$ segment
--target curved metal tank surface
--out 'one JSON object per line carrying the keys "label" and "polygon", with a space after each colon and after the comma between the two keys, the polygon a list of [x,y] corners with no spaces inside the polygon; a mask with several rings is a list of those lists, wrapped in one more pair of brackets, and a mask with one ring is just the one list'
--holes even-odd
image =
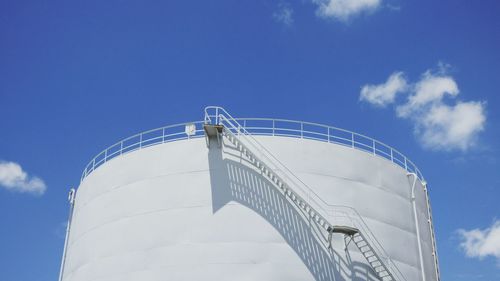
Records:
{"label": "curved metal tank surface", "polygon": [[[331,250],[319,243],[311,228],[311,222],[304,219],[284,196],[225,139],[223,144],[211,143],[210,150],[203,137],[165,143],[134,151],[108,161],[83,179],[77,191],[65,259],[63,281],[138,280],[144,281],[169,280],[354,280],[379,280],[359,250],[351,243],[345,251],[343,235],[333,235]],[[408,281],[423,280],[436,280],[425,190],[420,180],[416,180],[415,196],[425,276],[422,275],[411,194],[413,180],[403,168],[378,156],[348,147],[314,140],[275,136],[255,136],[258,140],[329,204],[352,207],[360,214],[374,235]]]}

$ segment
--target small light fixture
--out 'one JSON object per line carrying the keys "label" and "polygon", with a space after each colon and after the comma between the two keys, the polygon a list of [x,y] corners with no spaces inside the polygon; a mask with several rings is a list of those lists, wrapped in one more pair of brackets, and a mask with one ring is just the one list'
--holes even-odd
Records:
{"label": "small light fixture", "polygon": [[187,136],[192,136],[196,134],[196,125],[193,123],[189,123],[185,125],[185,132]]}

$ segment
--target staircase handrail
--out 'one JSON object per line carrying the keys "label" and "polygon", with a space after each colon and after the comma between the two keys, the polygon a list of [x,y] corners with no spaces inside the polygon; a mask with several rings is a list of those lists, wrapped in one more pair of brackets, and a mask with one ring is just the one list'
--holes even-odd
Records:
{"label": "staircase handrail", "polygon": [[[204,120],[206,124],[212,124],[225,125],[230,130],[235,132],[242,137],[257,150],[252,153],[266,151],[258,158],[264,158],[268,160],[266,163],[267,165],[269,161],[275,165],[275,173],[282,172],[284,177],[295,184],[305,196],[301,196],[304,201],[310,205],[312,201],[316,207],[323,211],[325,217],[335,217],[334,214],[339,212],[339,208],[350,211],[354,218],[345,211],[351,221],[363,234],[370,244],[375,250],[377,254],[386,261],[386,265],[391,268],[391,273],[398,275],[398,280],[407,280],[397,266],[389,257],[387,253],[361,216],[354,208],[346,206],[332,205],[325,201],[311,188],[299,178],[264,146],[253,137],[251,133],[247,131],[244,127],[223,108],[218,106],[209,106],[205,108],[205,116]],[[215,110],[215,114],[210,114],[209,110]],[[281,167],[276,167],[277,166],[274,162],[278,163]],[[298,190],[294,189],[295,193]]]}
{"label": "staircase handrail", "polygon": [[[353,226],[358,229],[359,229],[363,236],[370,242],[370,246],[375,249],[376,253],[382,258],[384,259],[386,265],[391,269],[391,273],[397,275],[398,280],[406,280],[406,279],[398,267],[390,257],[382,246],[358,211],[352,207],[348,206],[338,205],[328,205],[333,209],[335,214],[342,213],[344,212],[351,221]],[[339,217],[337,214],[332,217]]]}

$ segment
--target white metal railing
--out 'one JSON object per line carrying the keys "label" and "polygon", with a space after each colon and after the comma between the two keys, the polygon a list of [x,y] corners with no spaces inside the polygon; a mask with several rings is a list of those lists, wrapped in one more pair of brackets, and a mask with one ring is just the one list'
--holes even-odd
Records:
{"label": "white metal railing", "polygon": [[[424,178],[417,166],[403,154],[397,150],[381,142],[367,136],[347,130],[331,126],[316,123],[283,119],[257,118],[233,118],[248,132],[253,135],[281,136],[292,137],[322,141],[341,145],[368,152],[374,155],[382,157],[403,168],[410,173],[415,173],[419,179],[423,182]],[[218,118],[212,114],[206,114],[204,119]],[[207,107],[208,110],[212,109],[217,111],[216,107]]]}
{"label": "white metal railing", "polygon": [[[96,155],[85,167],[81,177],[81,181],[101,165],[112,159],[130,152],[151,146],[174,141],[202,137],[204,136],[203,121],[198,121],[196,122],[175,124],[150,130],[140,133],[124,139],[108,147]],[[189,125],[195,126],[195,130],[190,133],[186,133],[186,125]]]}
{"label": "white metal railing", "polygon": [[[280,136],[308,139],[327,142],[345,146],[370,153],[376,156],[382,157],[403,168],[408,172],[416,174],[421,181],[424,181],[424,177],[416,165],[405,156],[397,150],[385,144],[374,139],[348,130],[316,123],[307,122],[283,119],[259,118],[235,118],[251,135]],[[193,138],[204,137],[203,125],[204,121],[196,121],[198,122],[183,123],[162,127],[146,131],[132,136],[122,140],[110,146],[99,153],[86,165],[83,171],[81,181],[99,166],[116,157],[133,151],[151,146],[168,142]],[[186,124],[194,124],[195,130],[192,135],[186,134],[185,129]]]}
{"label": "white metal railing", "polygon": [[[224,125],[225,130],[241,139],[245,140],[244,149],[249,150],[267,166],[283,181],[292,186],[295,195],[308,204],[319,215],[327,220],[332,227],[335,224],[352,226],[360,230],[383,263],[388,267],[390,272],[396,276],[398,280],[407,280],[404,276],[377,239],[359,213],[353,208],[346,206],[332,205],[325,201],[311,188],[286,167],[283,163],[253,137],[254,133],[249,132],[246,126],[237,121],[244,121],[250,119],[235,119],[227,112],[222,108],[213,106],[205,108],[205,123]],[[277,128],[273,125],[273,130]]]}

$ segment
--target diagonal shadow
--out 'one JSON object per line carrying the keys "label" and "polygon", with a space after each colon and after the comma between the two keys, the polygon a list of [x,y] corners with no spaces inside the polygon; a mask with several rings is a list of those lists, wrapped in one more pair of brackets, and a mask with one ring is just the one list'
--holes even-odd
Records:
{"label": "diagonal shadow", "polygon": [[224,145],[220,148],[216,141],[211,141],[208,153],[212,196],[212,207],[214,213],[230,202],[234,201],[247,207],[254,211],[271,224],[280,234],[299,257],[316,280],[377,280],[368,277],[367,272],[373,272],[367,264],[345,260],[343,250],[341,255],[332,249],[327,249],[318,234],[314,230],[305,216],[276,189],[272,182],[251,167],[239,153],[230,146]]}

